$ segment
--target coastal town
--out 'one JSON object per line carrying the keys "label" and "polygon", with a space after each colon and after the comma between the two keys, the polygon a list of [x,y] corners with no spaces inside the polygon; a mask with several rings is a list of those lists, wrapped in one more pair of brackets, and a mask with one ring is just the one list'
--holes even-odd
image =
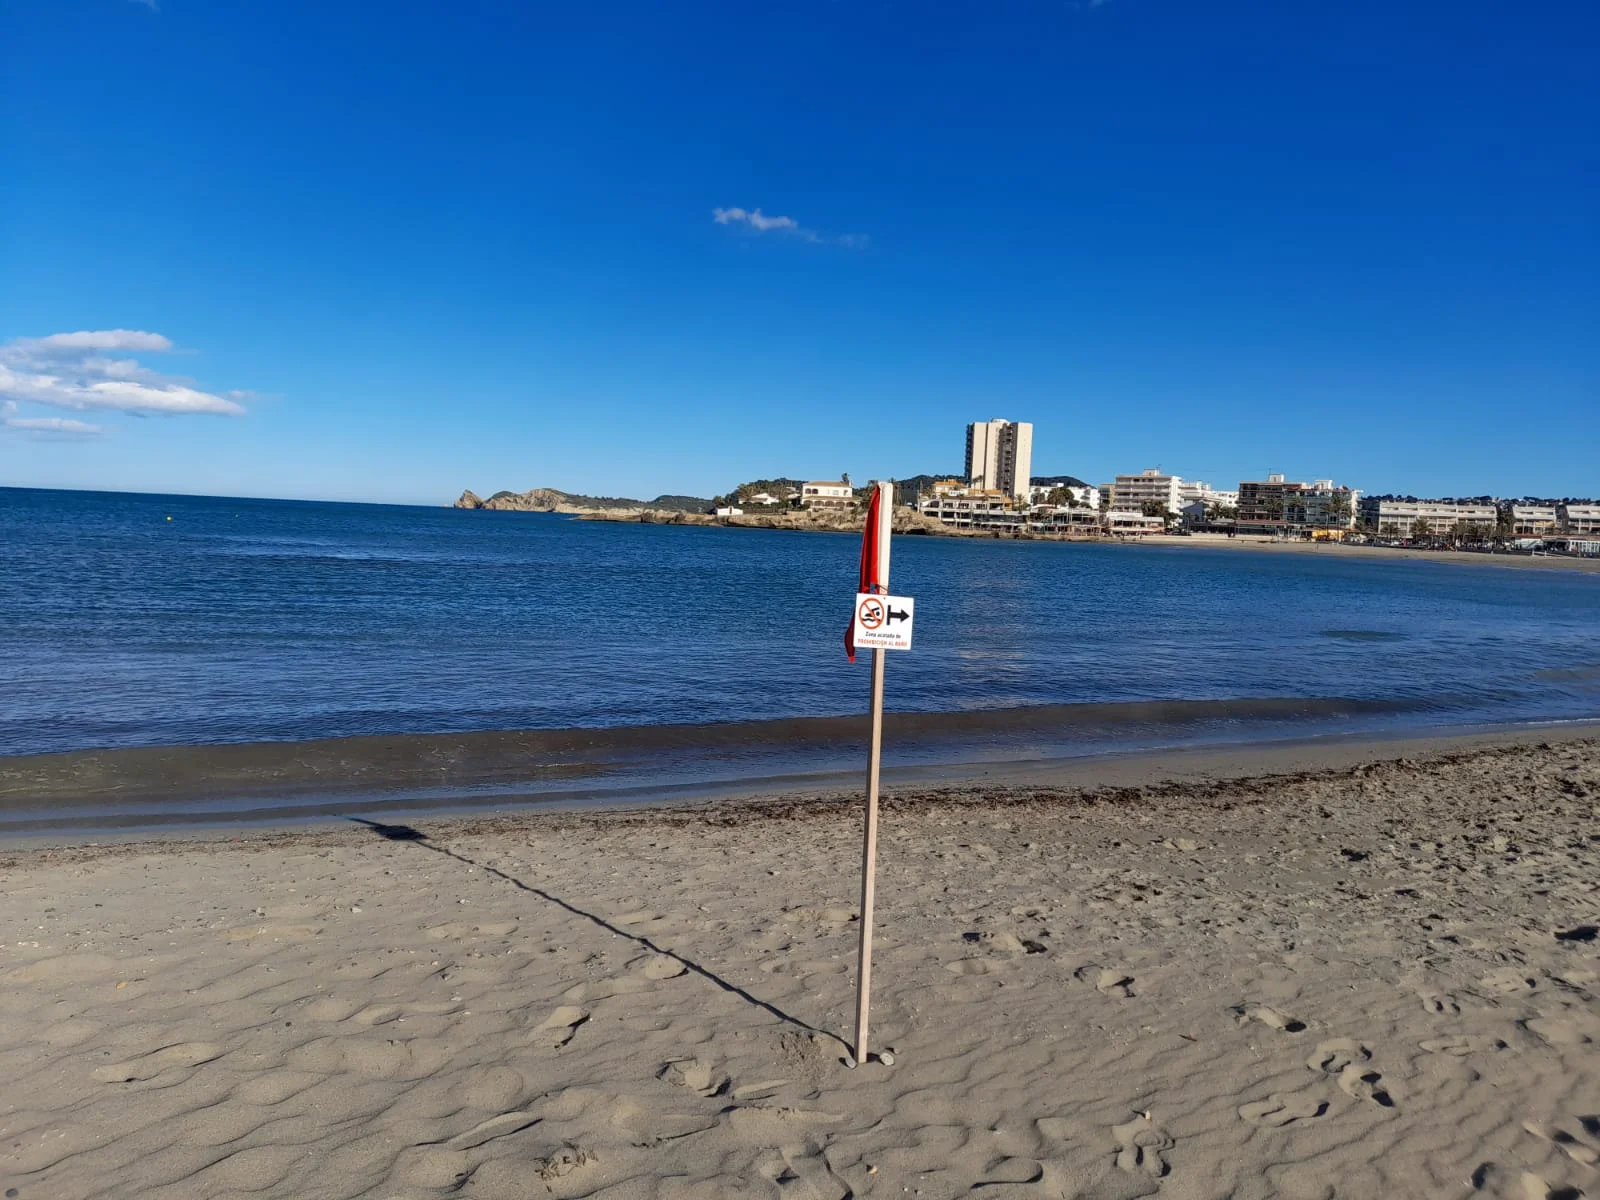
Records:
{"label": "coastal town", "polygon": [[[1498,545],[1530,552],[1545,551],[1586,556],[1600,555],[1600,504],[1593,500],[1479,497],[1434,499],[1389,495],[1370,496],[1328,478],[1295,482],[1276,472],[1226,488],[1153,468],[1121,475],[1096,486],[1070,476],[1032,476],[1033,424],[996,418],[967,425],[964,477],[921,478],[897,484],[897,501],[947,529],[1000,534],[1132,538],[1171,534],[1241,536],[1383,544]],[[724,519],[794,508],[816,514],[853,512],[865,490],[844,477],[836,480],[782,481],[742,486],[716,502],[711,515]]]}

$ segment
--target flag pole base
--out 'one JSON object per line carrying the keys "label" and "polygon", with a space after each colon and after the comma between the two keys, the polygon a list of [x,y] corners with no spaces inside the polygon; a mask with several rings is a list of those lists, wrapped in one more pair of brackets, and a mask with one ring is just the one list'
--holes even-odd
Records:
{"label": "flag pole base", "polygon": [[[866,1061],[870,1062],[875,1061],[885,1066],[893,1066],[895,1062],[895,1053],[891,1050],[885,1050],[878,1053],[868,1053]],[[849,1069],[855,1069],[858,1065],[858,1061],[855,1055],[847,1052],[841,1060],[844,1066]]]}

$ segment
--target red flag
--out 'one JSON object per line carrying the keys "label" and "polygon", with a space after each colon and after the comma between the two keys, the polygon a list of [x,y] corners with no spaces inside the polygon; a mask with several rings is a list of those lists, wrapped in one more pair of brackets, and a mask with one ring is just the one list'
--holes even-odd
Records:
{"label": "red flag", "polygon": [[[886,590],[880,582],[879,545],[880,540],[879,529],[882,489],[874,484],[868,505],[861,549],[858,593],[874,593]],[[855,662],[854,615],[845,632],[844,643],[850,663]]]}

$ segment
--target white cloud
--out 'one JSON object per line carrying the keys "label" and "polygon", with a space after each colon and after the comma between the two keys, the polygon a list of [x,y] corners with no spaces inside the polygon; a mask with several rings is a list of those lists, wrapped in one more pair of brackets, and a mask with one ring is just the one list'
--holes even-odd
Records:
{"label": "white cloud", "polygon": [[757,232],[777,232],[813,244],[828,244],[851,248],[863,248],[869,240],[863,235],[827,235],[802,226],[793,218],[786,216],[768,216],[758,208],[748,210],[741,207],[717,208],[712,209],[713,221],[720,225],[742,225]]}
{"label": "white cloud", "polygon": [[[95,351],[165,352],[174,349],[171,340],[157,333],[119,329],[56,334],[38,338],[17,338],[0,346],[0,396],[10,407],[6,423],[9,427],[83,434],[100,430],[79,421],[14,416],[17,402],[77,411],[98,410],[142,416],[204,414],[238,416],[247,411],[237,398],[248,393],[213,394],[192,386],[187,380],[167,376],[131,358],[110,358]],[[37,423],[57,420],[55,426]]]}
{"label": "white cloud", "polygon": [[143,331],[116,329],[105,331],[84,331],[56,334],[34,339],[15,339],[7,347],[37,348],[44,350],[113,350],[155,352],[165,352],[173,349],[172,341],[162,335]]}
{"label": "white cloud", "polygon": [[159,13],[159,7],[158,0],[132,0],[132,2],[146,7],[153,12]]}
{"label": "white cloud", "polygon": [[742,222],[759,231],[780,230],[794,232],[802,232],[799,225],[794,219],[785,216],[769,217],[762,213],[760,209],[748,210],[738,207],[731,208],[715,208],[712,213],[717,224],[730,224]]}
{"label": "white cloud", "polygon": [[101,426],[69,418],[30,418],[17,416],[17,405],[12,400],[0,404],[0,428],[16,430],[27,434],[48,435],[70,438],[96,437],[103,431]]}

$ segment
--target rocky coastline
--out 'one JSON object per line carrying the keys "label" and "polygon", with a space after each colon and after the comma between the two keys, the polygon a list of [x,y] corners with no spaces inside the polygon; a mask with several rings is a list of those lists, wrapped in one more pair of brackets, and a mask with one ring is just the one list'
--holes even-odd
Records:
{"label": "rocky coastline", "polygon": [[[562,514],[583,520],[614,522],[815,532],[860,532],[865,518],[860,512],[785,509],[721,517],[702,511],[697,512],[634,501],[610,501],[602,505],[555,489],[537,488],[521,493],[502,491],[484,500],[468,489],[454,504],[454,508]],[[963,529],[945,525],[908,507],[895,508],[893,532],[904,535],[1023,540],[1088,540],[1045,533]]]}

